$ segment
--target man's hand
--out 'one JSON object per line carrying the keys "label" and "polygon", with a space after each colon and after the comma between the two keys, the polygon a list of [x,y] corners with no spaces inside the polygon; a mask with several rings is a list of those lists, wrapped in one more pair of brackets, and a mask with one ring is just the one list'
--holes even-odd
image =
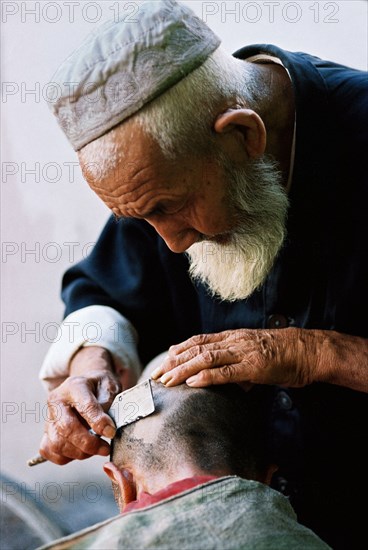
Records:
{"label": "man's hand", "polygon": [[106,414],[115,396],[121,389],[120,383],[114,374],[109,353],[101,347],[87,347],[82,349],[74,356],[70,366],[70,376],[58,387],[50,392],[48,398],[48,419],[45,424],[45,432],[41,442],[40,453],[43,457],[59,465],[65,464],[74,459],[84,459],[96,454],[107,456],[110,449],[107,443],[89,432],[90,427],[98,434],[112,439],[116,430],[113,420]]}
{"label": "man's hand", "polygon": [[302,387],[313,382],[324,382],[343,386],[359,391],[368,392],[368,344],[367,339],[326,330],[288,328],[275,330],[249,329],[230,330],[215,334],[197,335],[182,343],[171,347],[167,359],[150,376],[155,379],[161,378],[161,382],[168,386],[172,386],[185,382],[190,386],[197,387],[234,382],[245,384],[268,384],[292,387]]}
{"label": "man's hand", "polygon": [[309,332],[298,329],[261,330],[239,329],[213,334],[197,335],[184,342],[169,349],[169,355],[162,365],[152,373],[152,378],[156,379],[160,377],[162,382],[167,386],[171,386],[184,382],[194,387],[199,387],[215,384],[223,384],[229,382],[284,385],[291,387],[300,387],[311,383],[315,378],[314,368],[316,364],[309,359],[315,356],[314,340]]}

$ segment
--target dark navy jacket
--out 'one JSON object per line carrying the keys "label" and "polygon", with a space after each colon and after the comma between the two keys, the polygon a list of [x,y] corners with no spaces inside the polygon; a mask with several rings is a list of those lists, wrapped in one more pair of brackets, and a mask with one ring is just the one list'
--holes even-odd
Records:
{"label": "dark navy jacket", "polygon": [[[367,241],[368,193],[367,170],[368,142],[368,81],[365,73],[302,53],[291,53],[269,45],[256,45],[237,50],[234,57],[245,58],[264,52],[280,58],[291,75],[296,100],[296,147],[286,242],[265,284],[248,299],[230,304],[211,298],[202,285],[193,285],[187,274],[187,262],[184,255],[171,253],[162,240],[146,222],[139,220],[115,221],[110,219],[89,258],[70,269],[64,276],[63,293],[67,314],[82,307],[99,304],[113,307],[129,319],[138,331],[140,357],[145,362],[170,345],[197,333],[215,332],[227,329],[294,326],[310,329],[328,329],[368,338],[368,250]],[[368,458],[362,441],[368,439],[368,396],[347,389],[323,384],[313,384],[300,390],[281,391],[275,401],[273,441],[276,458],[282,466],[280,470],[290,487],[289,492],[300,519],[313,528],[334,547],[359,548],[359,498]]]}

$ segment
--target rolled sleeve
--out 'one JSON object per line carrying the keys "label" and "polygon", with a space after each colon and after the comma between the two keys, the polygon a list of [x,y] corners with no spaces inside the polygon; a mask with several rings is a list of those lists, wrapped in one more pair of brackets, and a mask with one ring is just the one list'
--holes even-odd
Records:
{"label": "rolled sleeve", "polygon": [[81,347],[94,346],[102,347],[109,351],[113,360],[116,373],[120,377],[124,371],[130,371],[130,379],[137,380],[141,372],[142,368],[137,351],[137,334],[132,324],[122,315],[111,307],[97,305],[86,307],[76,311],[67,316],[61,325],[56,338],[46,355],[40,370],[39,377],[47,390],[63,382],[69,375],[69,367],[71,359]]}

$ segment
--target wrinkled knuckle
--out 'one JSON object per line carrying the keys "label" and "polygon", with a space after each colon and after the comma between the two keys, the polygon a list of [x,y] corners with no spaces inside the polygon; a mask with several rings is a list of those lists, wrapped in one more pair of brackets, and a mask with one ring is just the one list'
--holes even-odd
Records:
{"label": "wrinkled knuckle", "polygon": [[182,354],[177,357],[173,363],[173,367],[180,367],[182,364],[187,362],[195,358],[198,354],[199,353],[195,350],[199,349],[195,346],[196,347],[192,347]]}
{"label": "wrinkled knuckle", "polygon": [[195,335],[190,339],[190,343],[194,346],[196,346],[200,345],[203,341],[203,335]]}
{"label": "wrinkled knuckle", "polygon": [[203,351],[203,347],[199,345],[198,345],[191,348],[188,353],[188,358],[190,359],[194,359],[200,355]]}
{"label": "wrinkled knuckle", "polygon": [[103,410],[100,411],[93,402],[92,402],[85,404],[83,408],[83,416],[87,416],[89,419],[95,423],[99,421],[101,419],[102,411]]}
{"label": "wrinkled knuckle", "polygon": [[239,330],[232,331],[231,337],[229,333],[229,338],[233,341],[238,344],[241,343],[245,343],[245,342],[249,337],[249,333],[250,332],[245,329],[237,329]]}
{"label": "wrinkled knuckle", "polygon": [[201,356],[204,363],[208,366],[209,366],[213,365],[214,361],[214,356],[213,352],[209,351],[210,350],[206,350],[202,352]]}
{"label": "wrinkled knuckle", "polygon": [[191,349],[181,353],[174,357],[169,360],[170,368],[174,368],[180,365],[183,361],[183,360],[187,360],[188,357],[191,356]]}
{"label": "wrinkled knuckle", "polygon": [[226,380],[230,380],[233,379],[235,372],[235,367],[232,365],[226,365],[220,368],[220,373],[222,377]]}
{"label": "wrinkled knuckle", "polygon": [[232,358],[234,362],[236,362],[242,359],[243,355],[242,351],[238,346],[234,345],[229,345],[227,348],[227,350],[229,354]]}

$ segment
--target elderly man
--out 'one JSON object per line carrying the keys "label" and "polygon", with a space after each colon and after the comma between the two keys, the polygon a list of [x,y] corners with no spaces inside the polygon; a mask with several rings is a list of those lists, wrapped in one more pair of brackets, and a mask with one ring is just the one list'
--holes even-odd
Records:
{"label": "elderly man", "polygon": [[[40,376],[53,388],[48,400],[59,402],[64,414],[47,424],[40,454],[58,464],[108,452],[108,445],[89,434],[82,418],[99,434],[112,437],[115,429],[105,412],[119,388],[134,384],[142,364],[170,346],[169,357],[153,375],[169,386],[185,381],[192,387],[229,382],[272,384],[285,387],[277,390],[270,439],[280,469],[272,484],[289,495],[301,521],[310,526],[336,548],[360,547],[364,517],[366,487],[361,478],[368,460],[365,444],[368,378],[368,272],[366,226],[367,77],[364,73],[301,53],[291,53],[270,45],[247,46],[231,56],[221,48],[219,39],[186,7],[170,1],[141,5],[136,22],[111,22],[96,32],[63,64],[54,78],[64,90],[53,106],[54,113],[78,155],[86,181],[114,213],[89,258],[66,272],[63,285],[66,314],[63,336],[51,346]],[[83,329],[88,322],[99,327],[98,337],[89,342]]]}
{"label": "elderly man", "polygon": [[234,384],[201,389],[190,389],[186,384],[169,389],[159,383],[153,384],[154,413],[118,430],[112,444],[111,461],[103,467],[112,480],[114,492],[122,515],[107,521],[44,547],[53,549],[82,548],[133,548],[234,549],[247,548],[288,550],[292,548],[315,549],[329,548],[308,529],[298,524],[288,499],[266,486],[274,468],[268,464],[265,437],[270,399],[265,387],[254,388],[247,393]]}

